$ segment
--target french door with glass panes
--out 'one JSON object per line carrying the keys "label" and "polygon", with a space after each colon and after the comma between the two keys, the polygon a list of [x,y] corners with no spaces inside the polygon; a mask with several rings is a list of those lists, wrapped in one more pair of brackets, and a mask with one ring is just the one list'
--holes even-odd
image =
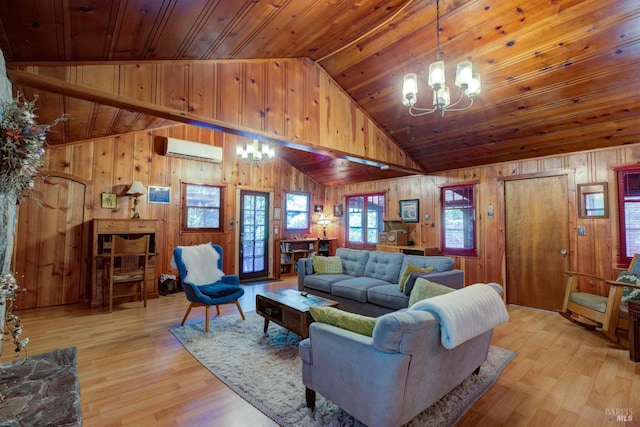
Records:
{"label": "french door with glass panes", "polygon": [[240,195],[240,228],[239,233],[240,239],[239,249],[240,280],[246,280],[264,278],[268,278],[268,255],[269,193],[260,192],[245,190],[241,190]]}

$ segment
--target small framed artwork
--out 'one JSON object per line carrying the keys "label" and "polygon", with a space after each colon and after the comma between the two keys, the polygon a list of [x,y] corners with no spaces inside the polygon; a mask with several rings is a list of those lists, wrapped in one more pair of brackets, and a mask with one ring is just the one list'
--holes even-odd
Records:
{"label": "small framed artwork", "polygon": [[343,215],[343,209],[342,204],[338,204],[334,205],[334,216],[337,217],[342,217]]}
{"label": "small framed artwork", "polygon": [[116,209],[117,205],[117,198],[115,193],[102,193],[101,196],[101,207],[104,209]]}
{"label": "small framed artwork", "polygon": [[399,203],[399,213],[401,218],[407,223],[415,223],[419,222],[419,199],[412,199],[410,200],[401,200]]}
{"label": "small framed artwork", "polygon": [[280,220],[281,218],[281,208],[279,207],[274,207],[273,215],[273,219],[276,220]]}
{"label": "small framed artwork", "polygon": [[314,212],[319,213],[323,212],[323,205],[314,205]]}
{"label": "small framed artwork", "polygon": [[148,188],[148,203],[170,204],[170,199],[171,189],[170,187],[150,186]]}

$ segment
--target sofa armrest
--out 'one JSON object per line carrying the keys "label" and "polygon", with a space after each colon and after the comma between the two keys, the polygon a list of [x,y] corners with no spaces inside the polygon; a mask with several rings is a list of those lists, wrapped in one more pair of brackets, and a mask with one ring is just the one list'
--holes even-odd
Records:
{"label": "sofa armrest", "polygon": [[420,276],[430,281],[444,285],[454,289],[462,289],[464,286],[464,271],[455,269],[450,271],[438,272],[426,273]]}
{"label": "sofa armrest", "polygon": [[[350,399],[346,395],[356,398],[371,394],[373,390],[383,389],[389,392],[396,391],[390,395],[401,395],[404,389],[406,375],[412,355],[390,352],[381,352],[373,344],[372,338],[364,335],[319,322],[313,322],[309,328],[309,339],[304,341],[305,349],[300,351],[303,362],[303,381],[306,387],[313,389],[328,397],[325,393],[329,391],[344,394],[343,398]],[[349,384],[359,390],[343,387],[345,377],[350,378]],[[388,399],[389,394],[384,394],[384,400]]]}
{"label": "sofa armrest", "polygon": [[304,279],[307,274],[313,274],[313,265],[312,258],[299,258],[297,262],[298,290],[303,291],[304,289]]}

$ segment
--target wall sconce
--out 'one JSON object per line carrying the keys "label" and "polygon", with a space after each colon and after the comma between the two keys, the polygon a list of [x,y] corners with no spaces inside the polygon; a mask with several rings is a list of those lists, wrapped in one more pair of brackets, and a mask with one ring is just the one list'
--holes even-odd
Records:
{"label": "wall sconce", "polygon": [[326,232],[326,228],[330,223],[332,221],[330,221],[325,213],[320,214],[320,218],[317,223],[322,226],[323,230],[323,237],[327,238]]}
{"label": "wall sconce", "polygon": [[134,181],[126,193],[128,195],[133,196],[134,200],[134,213],[131,219],[140,218],[138,209],[139,201],[139,196],[146,194],[146,190],[145,189],[140,181]]}

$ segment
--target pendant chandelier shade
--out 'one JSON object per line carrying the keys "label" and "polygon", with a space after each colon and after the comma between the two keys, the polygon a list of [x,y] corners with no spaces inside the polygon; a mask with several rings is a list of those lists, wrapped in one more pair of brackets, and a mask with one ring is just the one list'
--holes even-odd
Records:
{"label": "pendant chandelier shade", "polygon": [[[407,108],[411,116],[420,116],[437,112],[444,116],[445,111],[464,111],[472,106],[474,100],[478,98],[481,90],[480,74],[473,72],[472,63],[468,61],[461,62],[457,66],[454,84],[459,90],[460,94],[458,99],[452,104],[450,91],[445,78],[445,64],[441,58],[440,41],[440,19],[439,0],[436,0],[436,28],[437,50],[437,61],[430,65],[426,75],[426,79],[433,92],[433,108],[421,108],[416,106],[418,91],[418,76],[415,72],[404,75],[402,92],[403,98],[403,103]],[[468,105],[458,107],[465,97],[468,101]]]}
{"label": "pendant chandelier shade", "polygon": [[268,143],[255,139],[249,144],[242,144],[237,146],[236,153],[240,161],[247,163],[259,163],[275,159],[275,149]]}

